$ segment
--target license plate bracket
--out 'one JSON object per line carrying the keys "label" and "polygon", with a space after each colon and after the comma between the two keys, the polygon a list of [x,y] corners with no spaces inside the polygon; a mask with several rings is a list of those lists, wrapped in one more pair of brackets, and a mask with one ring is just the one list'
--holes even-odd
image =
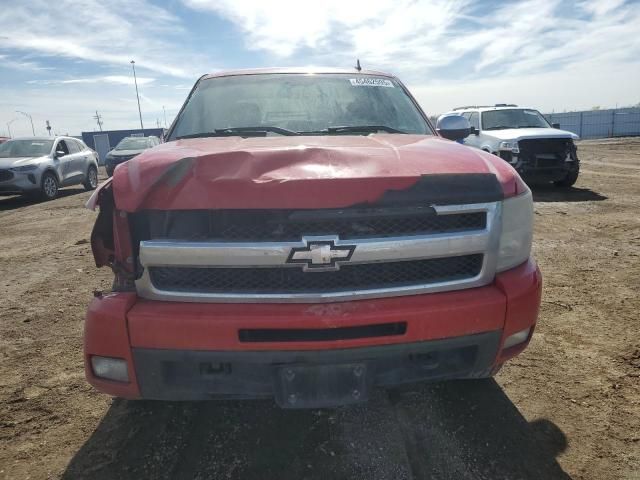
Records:
{"label": "license plate bracket", "polygon": [[275,400],[283,408],[319,408],[364,402],[369,398],[369,386],[367,366],[365,363],[351,363],[349,364],[323,365],[291,365],[281,366],[276,369],[275,390]]}

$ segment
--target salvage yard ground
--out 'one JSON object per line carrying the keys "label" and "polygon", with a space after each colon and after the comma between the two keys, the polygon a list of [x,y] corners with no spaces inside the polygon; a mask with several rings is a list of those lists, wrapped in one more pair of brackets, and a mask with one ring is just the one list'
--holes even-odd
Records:
{"label": "salvage yard ground", "polygon": [[539,324],[529,349],[503,369],[495,380],[415,386],[376,393],[368,405],[320,411],[281,411],[271,401],[188,403],[126,402],[99,395],[84,380],[82,357],[83,315],[94,290],[109,290],[111,272],[94,268],[88,240],[96,213],[82,209],[89,194],[79,189],[65,189],[56,201],[34,204],[17,197],[0,199],[0,479],[143,479],[205,478],[294,479],[422,479],[640,479],[640,138],[580,142],[579,149],[583,172],[575,188],[565,192],[551,187],[535,187],[536,233],[534,251],[544,275],[544,294]]}

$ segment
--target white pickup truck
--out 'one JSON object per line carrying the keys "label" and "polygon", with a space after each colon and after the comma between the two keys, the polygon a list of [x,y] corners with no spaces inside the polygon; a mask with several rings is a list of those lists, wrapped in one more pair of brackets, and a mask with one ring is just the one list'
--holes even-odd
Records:
{"label": "white pickup truck", "polygon": [[459,107],[440,116],[460,115],[468,119],[472,128],[472,134],[463,140],[465,145],[481,149],[499,156],[513,166],[525,181],[553,182],[556,186],[569,187],[576,183],[579,173],[579,162],[574,142],[579,136],[569,131],[560,130],[557,124],[552,125],[535,109],[521,108],[513,104],[497,104],[493,106],[473,106]]}

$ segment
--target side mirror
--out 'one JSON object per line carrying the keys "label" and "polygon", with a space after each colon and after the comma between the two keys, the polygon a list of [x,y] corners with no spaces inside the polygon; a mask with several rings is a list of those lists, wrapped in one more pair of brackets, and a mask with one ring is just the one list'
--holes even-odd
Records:
{"label": "side mirror", "polygon": [[55,154],[56,158],[60,158],[65,156],[66,154],[67,153],[61,150],[59,150],[55,152]]}
{"label": "side mirror", "polygon": [[468,120],[462,116],[456,115],[448,115],[438,119],[436,129],[441,136],[450,140],[459,141],[469,136],[472,128]]}
{"label": "side mirror", "polygon": [[560,129],[560,124],[558,123],[552,123],[552,128],[556,129]]}
{"label": "side mirror", "polygon": [[477,127],[471,126],[470,129],[470,135],[474,135],[478,136],[479,134],[479,130],[475,128]]}

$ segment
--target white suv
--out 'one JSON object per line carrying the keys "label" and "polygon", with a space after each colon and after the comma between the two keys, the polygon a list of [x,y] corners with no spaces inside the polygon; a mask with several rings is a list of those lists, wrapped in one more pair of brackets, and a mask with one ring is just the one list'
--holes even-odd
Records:
{"label": "white suv", "polygon": [[558,129],[559,125],[550,125],[544,117],[536,109],[521,108],[513,104],[497,104],[493,106],[473,106],[459,107],[440,116],[460,115],[468,119],[472,128],[471,134],[463,140],[465,145],[481,149],[499,156],[512,165],[526,181],[550,181],[559,186],[570,187],[576,182],[579,172],[579,162],[574,141],[579,138],[576,134]]}

